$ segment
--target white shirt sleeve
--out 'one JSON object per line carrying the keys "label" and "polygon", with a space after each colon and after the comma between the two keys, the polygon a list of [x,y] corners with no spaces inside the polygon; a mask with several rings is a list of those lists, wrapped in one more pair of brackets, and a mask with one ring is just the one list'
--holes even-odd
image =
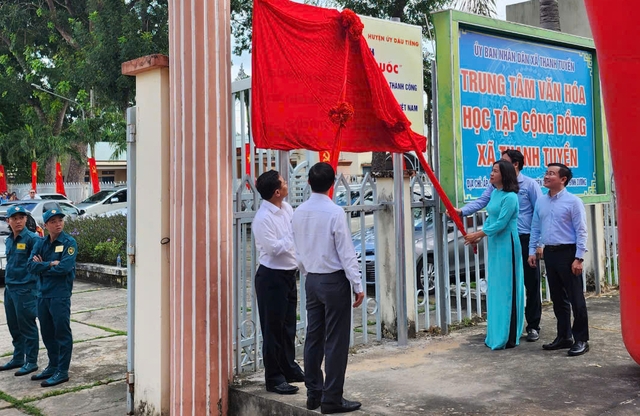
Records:
{"label": "white shirt sleeve", "polygon": [[348,280],[352,283],[354,293],[359,293],[363,292],[361,274],[351,236],[348,226],[346,217],[342,214],[340,214],[334,218],[333,233],[337,252],[344,271]]}

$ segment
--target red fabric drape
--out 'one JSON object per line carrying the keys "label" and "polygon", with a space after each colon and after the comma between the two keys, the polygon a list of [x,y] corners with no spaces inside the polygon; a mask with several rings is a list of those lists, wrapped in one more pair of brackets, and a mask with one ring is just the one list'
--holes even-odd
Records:
{"label": "red fabric drape", "polygon": [[282,150],[303,149],[318,151],[331,150],[332,157],[337,159],[336,149],[351,152],[383,151],[402,152],[426,149],[426,138],[410,130],[410,123],[397,102],[385,78],[361,33],[363,23],[350,9],[342,12],[281,0],[254,0],[252,54],[252,129],[256,147]]}
{"label": "red fabric drape", "polygon": [[34,161],[32,163],[31,173],[32,171],[32,189],[37,191],[37,163],[38,162]]}
{"label": "red fabric drape", "polygon": [[90,177],[94,194],[100,191],[100,186],[96,162],[95,158],[88,158],[88,162],[90,174]]}
{"label": "red fabric drape", "polygon": [[61,168],[61,164],[58,162],[56,162],[56,192],[58,193],[66,196],[63,177]]}
{"label": "red fabric drape", "polygon": [[0,192],[7,192],[7,184],[6,179],[4,166],[2,165],[0,165]]}

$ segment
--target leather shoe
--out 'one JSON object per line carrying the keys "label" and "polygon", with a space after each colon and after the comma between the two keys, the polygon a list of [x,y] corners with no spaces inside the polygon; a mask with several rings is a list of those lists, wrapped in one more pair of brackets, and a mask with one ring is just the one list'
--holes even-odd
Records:
{"label": "leather shoe", "polygon": [[550,350],[567,349],[572,347],[573,343],[571,339],[562,339],[557,337],[553,342],[547,344],[543,344],[543,346],[542,346],[544,350]]}
{"label": "leather shoe", "polygon": [[297,382],[304,382],[305,380],[305,376],[303,372],[301,371],[300,371],[292,377],[288,377],[286,378],[286,382],[290,383]]}
{"label": "leather shoe", "polygon": [[534,342],[538,340],[539,338],[539,334],[537,330],[535,329],[529,329],[528,332],[526,339],[527,342]]}
{"label": "leather shoe", "polygon": [[314,410],[321,406],[321,400],[318,398],[311,397],[307,397],[306,406],[307,409],[310,410]]}
{"label": "leather shoe", "polygon": [[37,363],[26,363],[13,375],[17,376],[21,376],[29,374],[38,370],[38,366]]}
{"label": "leather shoe", "polygon": [[323,403],[321,405],[321,414],[327,414],[342,413],[351,412],[357,410],[361,407],[361,403],[356,401],[348,401],[343,398],[339,404]]}
{"label": "leather shoe", "polygon": [[268,386],[267,385],[266,389],[268,392],[272,392],[285,395],[286,394],[295,394],[299,389],[297,386],[293,386],[287,383],[288,382],[284,382],[279,385],[270,387]]}
{"label": "leather shoe", "polygon": [[51,377],[55,374],[56,370],[55,368],[52,368],[48,366],[40,373],[31,376],[31,380],[35,381],[44,380],[45,380]]}
{"label": "leather shoe", "polygon": [[578,356],[584,354],[589,351],[589,345],[587,341],[576,341],[571,347],[568,352],[569,357],[570,356]]}
{"label": "leather shoe", "polygon": [[62,383],[70,381],[69,380],[68,374],[64,374],[58,371],[54,374],[54,375],[41,383],[42,388],[43,387],[49,387],[58,385]]}
{"label": "leather shoe", "polygon": [[0,371],[4,371],[22,367],[24,363],[25,362],[20,362],[14,359],[13,359],[8,362],[2,366],[0,366]]}

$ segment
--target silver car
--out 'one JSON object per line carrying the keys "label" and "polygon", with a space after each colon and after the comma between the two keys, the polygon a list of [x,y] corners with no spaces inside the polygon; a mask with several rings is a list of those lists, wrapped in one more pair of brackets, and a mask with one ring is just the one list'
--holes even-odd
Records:
{"label": "silver car", "polygon": [[84,210],[78,208],[68,202],[59,200],[50,200],[43,199],[39,200],[23,200],[11,201],[0,205],[0,218],[4,218],[9,207],[13,205],[19,205],[23,207],[32,214],[31,215],[39,225],[43,225],[43,214],[48,210],[57,207],[68,217],[66,218],[74,219],[84,214]]}

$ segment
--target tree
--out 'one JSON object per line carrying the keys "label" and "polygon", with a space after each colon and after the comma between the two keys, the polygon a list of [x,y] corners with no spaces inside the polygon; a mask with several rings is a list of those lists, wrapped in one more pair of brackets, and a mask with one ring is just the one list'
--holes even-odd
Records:
{"label": "tree", "polygon": [[[48,152],[44,174],[45,181],[54,181],[54,162],[57,157],[70,156],[67,181],[84,181],[87,145],[103,138],[98,134],[109,130],[109,126],[98,125],[100,121],[112,123],[99,116],[94,120],[83,120],[83,114],[101,114],[105,108],[109,113],[117,112],[123,121],[126,107],[134,103],[135,80],[121,74],[120,66],[121,62],[152,53],[168,53],[168,0],[37,0],[14,0],[10,2],[0,2],[0,73],[4,73],[8,86],[0,86],[0,93],[9,96],[13,104],[28,119],[33,131],[50,132],[49,141],[59,137],[65,139],[65,146],[43,147]],[[32,83],[69,99],[62,99],[33,88]],[[16,134],[20,136],[21,128],[15,126]]]}
{"label": "tree", "polygon": [[540,0],[540,23],[541,27],[550,30],[561,31],[560,23],[559,8],[557,0]]}

